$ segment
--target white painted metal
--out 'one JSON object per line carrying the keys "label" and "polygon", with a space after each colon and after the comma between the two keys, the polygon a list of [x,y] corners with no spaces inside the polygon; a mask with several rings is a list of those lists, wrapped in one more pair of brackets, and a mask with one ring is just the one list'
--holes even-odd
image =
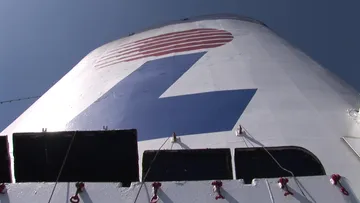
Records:
{"label": "white painted metal", "polygon": [[343,137],[343,139],[349,146],[360,159],[360,137]]}
{"label": "white painted metal", "polygon": [[[299,177],[296,184],[291,178],[288,184],[288,188],[295,195],[284,196],[284,191],[278,187],[277,183],[278,179],[260,179],[253,181],[253,184],[246,185],[237,180],[222,181],[223,185],[219,191],[225,198],[225,200],[216,200],[211,183],[213,181],[175,182],[163,182],[159,190],[158,194],[160,201],[169,203],[176,202],[229,202],[233,203],[240,202],[254,202],[271,203],[300,202],[304,203],[311,202],[334,202],[338,203],[347,202],[355,202],[353,195],[345,196],[341,193],[338,187],[330,184],[328,176],[316,176],[312,177]],[[106,202],[111,203],[116,202],[133,203],[140,189],[141,183],[137,183],[128,188],[121,187],[116,183],[86,183],[84,192],[80,193],[80,201],[85,203]],[[1,203],[9,203],[48,202],[54,183],[27,183],[25,184],[12,184],[8,186],[8,193],[0,196]],[[74,183],[59,183],[50,202],[69,202],[69,200],[75,193],[76,189]],[[151,183],[145,183],[142,187],[136,202],[150,202],[151,197],[153,196]],[[342,181],[344,185],[347,185],[346,181]]]}
{"label": "white painted metal", "polygon": [[[350,109],[358,108],[358,93],[341,80],[330,73],[304,54],[287,43],[262,24],[236,19],[221,18],[217,19],[212,18],[172,24],[133,35],[107,44],[93,51],[79,63],[72,70],[6,129],[1,133],[10,135],[14,132],[40,131],[45,127],[50,131],[62,131],[67,123],[117,83],[147,61],[157,57],[152,57],[126,63],[119,63],[103,69],[93,68],[96,61],[104,54],[123,43],[165,33],[196,28],[211,28],[224,29],[232,33],[234,37],[233,41],[223,46],[211,50],[165,92],[161,97],[165,97],[212,91],[257,88],[257,92],[232,131],[180,136],[181,143],[166,142],[164,149],[201,148],[229,148],[264,145],[269,146],[287,146],[292,145],[304,147],[316,155],[324,166],[327,174],[338,173],[347,178],[348,187],[360,198],[360,176],[358,172],[360,168],[360,161],[350,148],[340,139],[344,136],[360,137],[360,125],[346,112]],[[163,197],[169,202],[183,202],[187,201],[212,202],[213,198],[208,187],[209,182],[190,182],[182,186],[178,184],[166,183]],[[260,181],[257,186],[243,186],[234,181],[229,181],[224,186],[229,192],[229,202],[272,202],[265,181]],[[43,202],[49,195],[52,184],[14,184],[10,186],[9,197],[0,197],[2,202]],[[134,188],[116,188],[114,184],[90,184],[86,202],[132,202]],[[336,189],[332,188],[326,177],[308,177],[304,183],[304,187],[317,202],[349,202],[355,199],[344,199]],[[141,163],[143,150],[158,149],[166,138],[139,142],[139,159]],[[52,202],[64,202],[70,196],[65,184],[61,184]],[[268,180],[275,202],[287,202],[272,180]],[[239,123],[255,138],[251,141],[234,135]],[[148,195],[141,193],[141,202],[148,201]],[[293,202],[307,202],[301,199],[293,200]],[[93,128],[101,129],[106,123]],[[70,193],[75,190],[71,185]]]}

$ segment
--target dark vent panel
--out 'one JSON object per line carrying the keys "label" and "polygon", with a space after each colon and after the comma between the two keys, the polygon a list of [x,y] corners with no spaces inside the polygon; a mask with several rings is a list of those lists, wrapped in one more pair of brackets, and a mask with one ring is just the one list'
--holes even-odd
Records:
{"label": "dark vent panel", "polygon": [[18,133],[14,134],[14,154],[15,176],[17,182],[53,182],[55,181],[69,146],[73,138],[73,143],[71,146],[67,160],[60,178],[60,182],[73,182],[77,181],[100,182],[122,182],[126,185],[133,181],[138,181],[138,161],[137,134],[136,130],[118,130],[114,131],[87,131],[67,132],[29,133]]}
{"label": "dark vent panel", "polygon": [[[239,148],[235,150],[235,161],[236,179],[243,179],[245,183],[250,183],[255,178],[269,178],[286,177],[291,176],[291,174],[281,169],[266,151],[262,148]],[[285,168],[293,172],[295,176],[310,176],[325,175],[325,171],[323,166],[316,156],[309,151],[300,147],[291,146],[287,147],[268,147],[266,148],[277,161]]]}
{"label": "dark vent panel", "polygon": [[[224,180],[233,178],[231,163],[231,156],[230,149],[191,149],[187,150],[177,150],[145,151],[143,155],[143,169],[142,173],[144,177],[151,164],[151,168],[145,180],[146,181],[183,181],[210,180],[217,179]],[[152,161],[156,155],[155,161]]]}
{"label": "dark vent panel", "polygon": [[9,153],[7,136],[0,136],[0,183],[10,183],[11,181],[11,171]]}

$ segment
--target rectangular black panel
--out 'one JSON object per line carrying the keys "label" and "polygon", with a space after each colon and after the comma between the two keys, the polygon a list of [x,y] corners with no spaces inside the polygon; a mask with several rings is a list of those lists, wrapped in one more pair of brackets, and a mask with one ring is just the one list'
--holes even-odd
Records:
{"label": "rectangular black panel", "polygon": [[[143,155],[143,169],[142,173],[144,178],[146,173],[150,166],[152,166],[145,180],[146,181],[179,181],[202,180],[218,180],[232,179],[233,175],[232,176],[231,156],[230,149],[189,149],[185,150],[164,150],[156,151],[158,150],[145,151]],[[153,160],[156,155],[156,158],[153,162]]]}
{"label": "rectangular black panel", "polygon": [[292,174],[280,167],[275,161],[276,160],[281,166],[290,171],[296,176],[307,176],[326,175],[325,171],[321,163],[317,157],[309,151],[303,148],[294,146],[285,146],[281,147],[266,147],[266,151],[263,147],[255,148],[239,148],[235,149],[235,170],[237,179],[243,179],[245,183],[250,184],[254,178],[274,178],[292,176]]}
{"label": "rectangular black panel", "polygon": [[52,182],[56,180],[58,174],[69,146],[75,134],[74,139],[61,175],[59,181],[63,182],[74,181],[103,182],[122,182],[126,185],[132,181],[139,181],[138,170],[138,161],[137,134],[136,130],[117,130],[115,131],[87,131],[67,132],[29,133],[18,133],[14,134],[14,154],[15,176],[17,182]]}
{"label": "rectangular black panel", "polygon": [[10,158],[9,153],[7,136],[0,136],[0,183],[10,183],[11,181],[11,173]]}

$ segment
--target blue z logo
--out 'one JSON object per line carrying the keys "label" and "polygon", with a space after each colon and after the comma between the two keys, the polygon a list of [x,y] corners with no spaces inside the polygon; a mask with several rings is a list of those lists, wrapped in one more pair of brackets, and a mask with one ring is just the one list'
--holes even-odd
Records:
{"label": "blue z logo", "polygon": [[134,128],[138,130],[138,141],[167,137],[171,135],[173,131],[180,135],[185,135],[233,130],[232,129],[257,90],[255,89],[220,91],[162,98],[159,98],[164,92],[202,57],[206,52],[192,54],[181,55],[149,61],[144,64],[139,68],[116,85],[105,94],[76,117],[68,124],[67,130],[100,130],[103,126],[107,126],[111,129],[129,129]]}

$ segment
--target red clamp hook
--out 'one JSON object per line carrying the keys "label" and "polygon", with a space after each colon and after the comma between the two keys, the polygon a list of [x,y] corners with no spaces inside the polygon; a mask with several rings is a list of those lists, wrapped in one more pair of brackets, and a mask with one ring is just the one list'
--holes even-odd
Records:
{"label": "red clamp hook", "polygon": [[287,186],[288,180],[287,178],[280,178],[278,181],[278,183],[279,187],[285,191],[284,196],[293,195],[293,193],[289,191]]}
{"label": "red clamp hook", "polygon": [[78,194],[84,191],[85,187],[84,183],[82,182],[77,182],[75,185],[77,189],[75,195],[70,198],[70,202],[73,203],[78,203],[80,202],[80,198],[79,198]]}
{"label": "red clamp hook", "polygon": [[222,195],[220,189],[222,186],[222,182],[220,181],[213,181],[212,183],[213,187],[213,191],[218,195],[215,197],[216,200],[221,199],[225,199]]}
{"label": "red clamp hook", "polygon": [[150,203],[158,203],[156,202],[160,199],[159,198],[157,194],[158,190],[161,186],[161,183],[159,182],[155,182],[152,184],[153,190],[153,197],[151,199]]}
{"label": "red clamp hook", "polygon": [[348,191],[342,186],[340,182],[341,176],[338,174],[333,174],[332,176],[331,174],[331,178],[330,180],[331,184],[335,185],[339,185],[342,193],[347,196],[349,195]]}
{"label": "red clamp hook", "polygon": [[1,183],[0,186],[0,192],[1,194],[5,194],[7,190],[6,185],[3,183]]}

